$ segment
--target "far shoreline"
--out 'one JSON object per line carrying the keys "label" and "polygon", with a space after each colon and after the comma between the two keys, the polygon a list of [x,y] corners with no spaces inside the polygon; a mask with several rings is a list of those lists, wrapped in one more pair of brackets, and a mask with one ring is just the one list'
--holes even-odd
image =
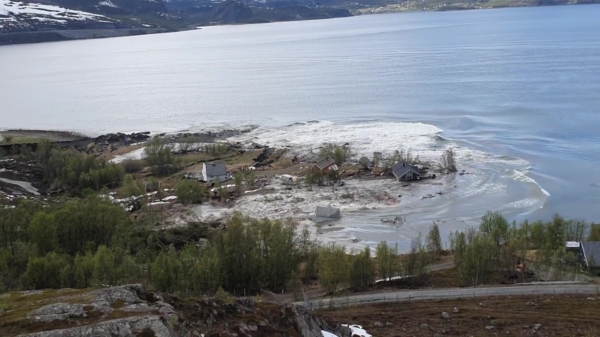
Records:
{"label": "far shoreline", "polygon": [[198,30],[208,27],[254,25],[290,22],[314,21],[349,18],[368,15],[408,13],[456,12],[463,11],[488,10],[522,8],[558,7],[592,5],[600,5],[592,3],[572,4],[530,5],[512,5],[492,7],[474,7],[476,6],[463,7],[452,5],[444,7],[432,9],[417,9],[402,7],[394,7],[395,5],[387,5],[383,7],[370,7],[362,9],[354,9],[350,10],[351,16],[346,16],[311,19],[289,20],[265,22],[234,23],[228,24],[201,25],[191,28],[134,28],[112,29],[93,29],[59,30],[26,31],[20,32],[0,32],[0,46],[52,42],[57,42],[125,37],[169,33],[174,33]]}

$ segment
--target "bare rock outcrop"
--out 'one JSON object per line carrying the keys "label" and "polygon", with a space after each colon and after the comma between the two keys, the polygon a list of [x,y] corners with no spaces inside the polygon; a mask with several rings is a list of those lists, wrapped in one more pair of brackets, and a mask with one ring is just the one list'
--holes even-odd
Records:
{"label": "bare rock outcrop", "polygon": [[66,320],[66,319],[86,316],[83,305],[79,304],[55,303],[56,304],[51,304],[32,311],[27,314],[27,317],[35,321],[39,321],[49,323],[49,322]]}
{"label": "bare rock outcrop", "polygon": [[[48,331],[36,332],[20,335],[24,337],[76,337],[133,337],[143,335],[158,337],[180,337],[174,331],[169,322],[178,322],[177,314],[172,305],[166,303],[162,297],[155,293],[148,293],[141,284],[134,284],[94,290],[74,297],[65,296],[57,298],[60,302],[46,305],[31,311],[25,317],[34,322],[53,323],[48,325]],[[84,305],[80,302],[89,302]]]}
{"label": "bare rock outcrop", "polygon": [[148,335],[152,332],[154,337],[178,337],[176,333],[170,328],[168,323],[158,316],[148,316],[134,317],[112,320],[86,326],[40,332],[23,335],[19,337],[135,337],[141,334],[145,331]]}
{"label": "bare rock outcrop", "polygon": [[310,312],[305,308],[300,306],[292,305],[291,307],[294,314],[294,321],[297,331],[299,331],[303,337],[322,337],[322,330],[330,330],[327,323],[321,318],[315,315]]}

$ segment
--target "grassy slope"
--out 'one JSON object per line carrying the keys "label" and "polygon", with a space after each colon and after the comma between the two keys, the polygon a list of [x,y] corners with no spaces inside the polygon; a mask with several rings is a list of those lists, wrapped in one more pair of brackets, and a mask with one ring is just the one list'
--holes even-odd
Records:
{"label": "grassy slope", "polygon": [[[440,334],[444,336],[525,336],[600,336],[600,320],[596,319],[600,308],[600,298],[595,297],[565,296],[528,296],[427,301],[405,303],[407,302],[347,308],[321,312],[332,327],[337,323],[361,324],[371,335],[381,337],[404,336],[432,336]],[[442,319],[442,312],[449,312],[451,319]],[[374,322],[383,323],[384,327],[375,327]],[[542,324],[539,328],[535,330],[535,324]],[[459,313],[454,313],[454,308],[458,309]],[[386,326],[386,321],[393,324]]]}

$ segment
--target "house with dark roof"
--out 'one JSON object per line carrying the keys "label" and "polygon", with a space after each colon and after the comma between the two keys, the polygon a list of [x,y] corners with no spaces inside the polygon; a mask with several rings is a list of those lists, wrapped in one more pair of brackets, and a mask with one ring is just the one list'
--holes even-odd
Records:
{"label": "house with dark roof", "polygon": [[600,241],[584,241],[580,243],[581,245],[581,251],[586,268],[591,271],[596,271],[596,272],[600,271]]}
{"label": "house with dark roof", "polygon": [[392,172],[395,178],[399,181],[412,181],[420,179],[421,175],[417,167],[409,164],[405,162],[397,162],[392,168]]}
{"label": "house with dark roof", "polygon": [[335,162],[332,158],[328,157],[325,158],[320,160],[316,163],[313,166],[313,171],[321,173],[321,175],[325,175],[329,173],[331,171],[335,171],[339,170]]}
{"label": "house with dark roof", "polygon": [[228,180],[232,177],[228,174],[226,164],[222,161],[215,161],[203,163],[202,170],[200,174],[199,180],[206,182],[213,182],[217,181],[223,182]]}

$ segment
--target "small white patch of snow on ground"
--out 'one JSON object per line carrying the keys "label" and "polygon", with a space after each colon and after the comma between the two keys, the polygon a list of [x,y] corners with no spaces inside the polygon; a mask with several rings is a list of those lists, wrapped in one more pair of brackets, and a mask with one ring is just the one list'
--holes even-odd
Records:
{"label": "small white patch of snow on ground", "polygon": [[138,160],[143,158],[144,156],[144,152],[145,148],[141,148],[136,150],[135,150],[122,155],[118,155],[111,159],[110,162],[115,163],[120,163],[124,161],[129,159]]}

